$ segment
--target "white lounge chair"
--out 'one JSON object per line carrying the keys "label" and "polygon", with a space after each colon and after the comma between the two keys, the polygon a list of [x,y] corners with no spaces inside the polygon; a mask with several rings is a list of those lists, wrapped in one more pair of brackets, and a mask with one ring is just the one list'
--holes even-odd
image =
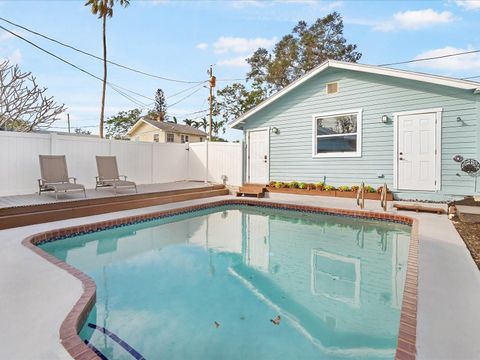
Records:
{"label": "white lounge chair", "polygon": [[132,181],[127,181],[127,177],[124,175],[119,175],[119,173],[116,158],[115,156],[96,156],[96,161],[97,165],[98,175],[96,178],[96,190],[100,187],[113,187],[115,195],[118,188],[134,188],[136,193],[138,193],[136,183]]}
{"label": "white lounge chair", "polygon": [[39,196],[43,192],[54,191],[56,200],[58,200],[58,192],[83,191],[85,198],[86,198],[85,186],[76,183],[77,179],[73,177],[69,177],[65,155],[39,155],[40,168],[41,172],[41,179],[38,179],[39,189]]}

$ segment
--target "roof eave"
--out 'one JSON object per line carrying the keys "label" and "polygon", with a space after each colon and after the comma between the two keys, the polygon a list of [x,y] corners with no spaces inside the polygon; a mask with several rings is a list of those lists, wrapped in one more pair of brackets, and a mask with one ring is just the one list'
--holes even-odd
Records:
{"label": "roof eave", "polygon": [[480,93],[480,88],[476,82],[420,73],[403,70],[384,67],[346,62],[331,60],[327,60],[316,68],[311,71],[268,98],[258,105],[228,125],[231,128],[236,128],[251,116],[279,98],[316,75],[331,67],[335,68],[369,73],[423,82],[466,90],[471,90],[475,94]]}

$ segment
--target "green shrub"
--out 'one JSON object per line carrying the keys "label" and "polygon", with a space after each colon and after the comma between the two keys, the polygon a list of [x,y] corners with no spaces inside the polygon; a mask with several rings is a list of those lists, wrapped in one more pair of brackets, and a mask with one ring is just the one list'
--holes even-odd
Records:
{"label": "green shrub", "polygon": [[273,186],[278,189],[283,187],[283,182],[276,181],[278,182],[275,182]]}
{"label": "green shrub", "polygon": [[359,190],[359,186],[355,185],[354,186],[350,186],[352,187],[350,188],[352,192],[357,192]]}
{"label": "green shrub", "polygon": [[324,182],[319,182],[315,184],[315,188],[318,190],[323,190],[325,185]]}
{"label": "green shrub", "polygon": [[342,192],[348,192],[350,191],[350,187],[345,185],[341,185],[343,186],[338,187],[338,190]]}
{"label": "green shrub", "polygon": [[298,184],[298,188],[301,189],[305,189],[307,188],[307,184],[303,182],[302,182]]}
{"label": "green shrub", "polygon": [[295,181],[291,181],[293,182],[288,183],[288,187],[292,189],[298,188],[299,187],[299,183]]}
{"label": "green shrub", "polygon": [[373,186],[368,185],[364,187],[365,191],[365,192],[370,193],[374,193],[376,192],[375,188],[371,187]]}
{"label": "green shrub", "polygon": [[331,191],[335,190],[335,187],[331,185],[327,185],[323,187],[323,190],[326,191]]}

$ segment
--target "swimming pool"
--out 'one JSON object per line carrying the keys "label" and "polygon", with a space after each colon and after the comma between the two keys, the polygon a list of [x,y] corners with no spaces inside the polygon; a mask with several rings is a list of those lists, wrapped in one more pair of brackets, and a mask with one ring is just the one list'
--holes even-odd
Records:
{"label": "swimming pool", "polygon": [[410,237],[410,227],[402,224],[359,218],[258,207],[228,205],[72,237],[39,245],[42,249],[91,276],[97,285],[96,303],[80,333],[81,337],[109,359],[130,359],[143,357],[149,359],[279,359],[320,358],[391,359],[395,356]]}

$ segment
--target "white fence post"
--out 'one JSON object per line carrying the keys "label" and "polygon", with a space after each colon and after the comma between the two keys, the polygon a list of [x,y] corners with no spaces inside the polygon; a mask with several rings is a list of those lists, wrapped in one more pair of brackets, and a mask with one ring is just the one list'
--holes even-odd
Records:
{"label": "white fence post", "polygon": [[209,142],[207,139],[205,142],[205,181],[203,182],[208,183],[209,162]]}
{"label": "white fence post", "polygon": [[57,134],[55,133],[51,133],[50,140],[50,155],[52,155],[56,153],[57,143]]}

